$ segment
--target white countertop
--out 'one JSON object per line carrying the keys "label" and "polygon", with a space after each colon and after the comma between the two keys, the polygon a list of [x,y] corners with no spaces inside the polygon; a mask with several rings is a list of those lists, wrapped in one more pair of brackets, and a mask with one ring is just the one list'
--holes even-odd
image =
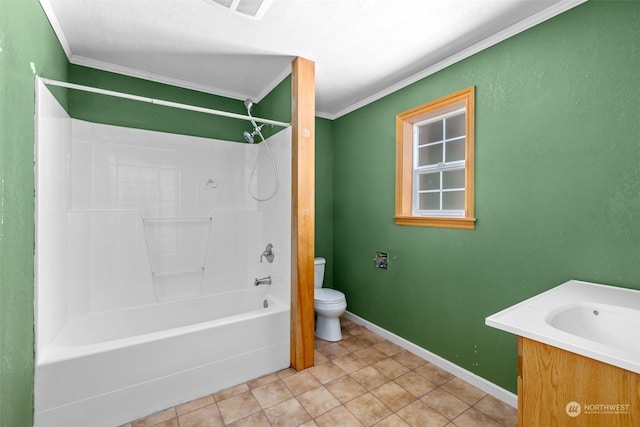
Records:
{"label": "white countertop", "polygon": [[616,366],[640,374],[640,291],[572,280],[550,290],[535,296],[486,318],[486,325]]}

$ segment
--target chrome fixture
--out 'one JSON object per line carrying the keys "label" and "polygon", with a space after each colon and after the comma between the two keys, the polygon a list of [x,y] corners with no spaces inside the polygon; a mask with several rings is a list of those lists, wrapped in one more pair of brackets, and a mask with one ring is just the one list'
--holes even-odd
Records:
{"label": "chrome fixture", "polygon": [[251,144],[255,142],[255,136],[258,135],[264,140],[264,139],[261,133],[261,128],[265,125],[263,124],[261,125],[256,127],[254,131],[252,132],[244,131],[243,135],[246,141]]}
{"label": "chrome fixture", "polygon": [[273,246],[270,242],[267,246],[260,256],[260,263],[262,263],[263,256],[265,258],[266,258],[269,263],[271,263],[274,261],[274,257],[275,255],[273,250]]}
{"label": "chrome fixture", "polygon": [[265,285],[271,285],[272,283],[272,281],[271,276],[266,276],[266,277],[258,279],[257,277],[254,282],[254,286]]}
{"label": "chrome fixture", "polygon": [[252,132],[245,131],[243,134],[245,139],[248,143],[254,143],[255,141],[254,137],[258,134],[263,142],[264,138],[261,132],[261,130],[264,125],[262,123],[259,127],[256,123],[251,114],[251,110],[254,105],[254,102],[248,98],[244,101],[244,105],[247,110],[247,114],[249,117],[254,129]]}
{"label": "chrome fixture", "polygon": [[258,126],[256,122],[251,114],[251,110],[255,103],[251,99],[247,98],[244,102],[244,106],[246,107],[248,116],[253,126],[253,132],[244,131],[243,135],[246,141],[251,144],[255,142],[255,136],[258,135],[263,143],[260,147],[264,146],[270,158],[273,169],[275,184],[273,190],[269,196],[262,198],[253,193],[252,183],[256,174],[258,163],[258,156],[257,154],[253,165],[249,179],[248,189],[252,198],[257,201],[267,201],[274,197],[278,191],[279,187],[279,177],[275,158],[269,146],[261,132],[264,123]]}

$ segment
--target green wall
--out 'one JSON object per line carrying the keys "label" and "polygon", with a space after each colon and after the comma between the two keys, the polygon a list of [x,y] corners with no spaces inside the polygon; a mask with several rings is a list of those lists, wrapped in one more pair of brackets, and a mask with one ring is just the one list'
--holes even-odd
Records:
{"label": "green wall", "polygon": [[67,73],[67,59],[38,2],[34,0],[0,0],[0,362],[0,427],[19,427],[32,425],[33,362],[33,318],[34,272],[33,254],[34,242],[34,174],[33,170],[34,154],[34,79],[36,74],[65,81]]}
{"label": "green wall", "polygon": [[327,260],[323,286],[328,287],[334,287],[333,281],[334,259],[333,209],[334,161],[334,148],[333,121],[316,117],[315,126],[316,133],[315,138],[315,257],[323,257]]}
{"label": "green wall", "polygon": [[[253,107],[252,114],[257,117],[279,121],[290,124],[292,111],[291,103],[292,95],[292,84],[291,75],[289,75],[279,83],[276,87]],[[278,126],[266,125],[262,128],[262,135],[266,138],[280,131],[282,128]]]}
{"label": "green wall", "polygon": [[[243,132],[252,128],[246,121],[168,107],[74,90],[69,90],[70,115],[74,118],[100,123],[165,132],[243,142]],[[69,82],[141,96],[245,115],[247,112],[242,101],[123,75],[87,67],[71,64],[69,68]]]}
{"label": "green wall", "polygon": [[[512,335],[484,326],[484,317],[573,278],[640,289],[640,72],[640,2],[588,2],[333,122],[334,149],[334,285],[345,292],[350,311],[437,354],[509,390],[516,390],[516,340]],[[476,130],[475,183],[477,227],[475,231],[399,226],[394,225],[395,114],[472,85],[476,85]],[[390,252],[390,266],[387,271],[374,268],[373,259],[376,251]]]}

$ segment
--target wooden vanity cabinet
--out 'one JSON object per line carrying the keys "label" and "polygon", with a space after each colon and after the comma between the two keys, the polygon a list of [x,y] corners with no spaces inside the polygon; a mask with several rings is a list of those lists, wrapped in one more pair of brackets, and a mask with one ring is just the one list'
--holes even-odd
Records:
{"label": "wooden vanity cabinet", "polygon": [[518,426],[525,427],[585,426],[620,427],[633,427],[640,426],[640,374],[545,344],[518,336]]}

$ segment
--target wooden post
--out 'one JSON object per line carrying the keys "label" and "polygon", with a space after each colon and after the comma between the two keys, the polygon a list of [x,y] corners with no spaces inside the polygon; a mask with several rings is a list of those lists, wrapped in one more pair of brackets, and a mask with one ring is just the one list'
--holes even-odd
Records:
{"label": "wooden post", "polygon": [[315,143],[315,63],[299,56],[292,63],[292,231],[291,318],[291,367],[299,371],[303,370],[314,365],[314,207]]}

